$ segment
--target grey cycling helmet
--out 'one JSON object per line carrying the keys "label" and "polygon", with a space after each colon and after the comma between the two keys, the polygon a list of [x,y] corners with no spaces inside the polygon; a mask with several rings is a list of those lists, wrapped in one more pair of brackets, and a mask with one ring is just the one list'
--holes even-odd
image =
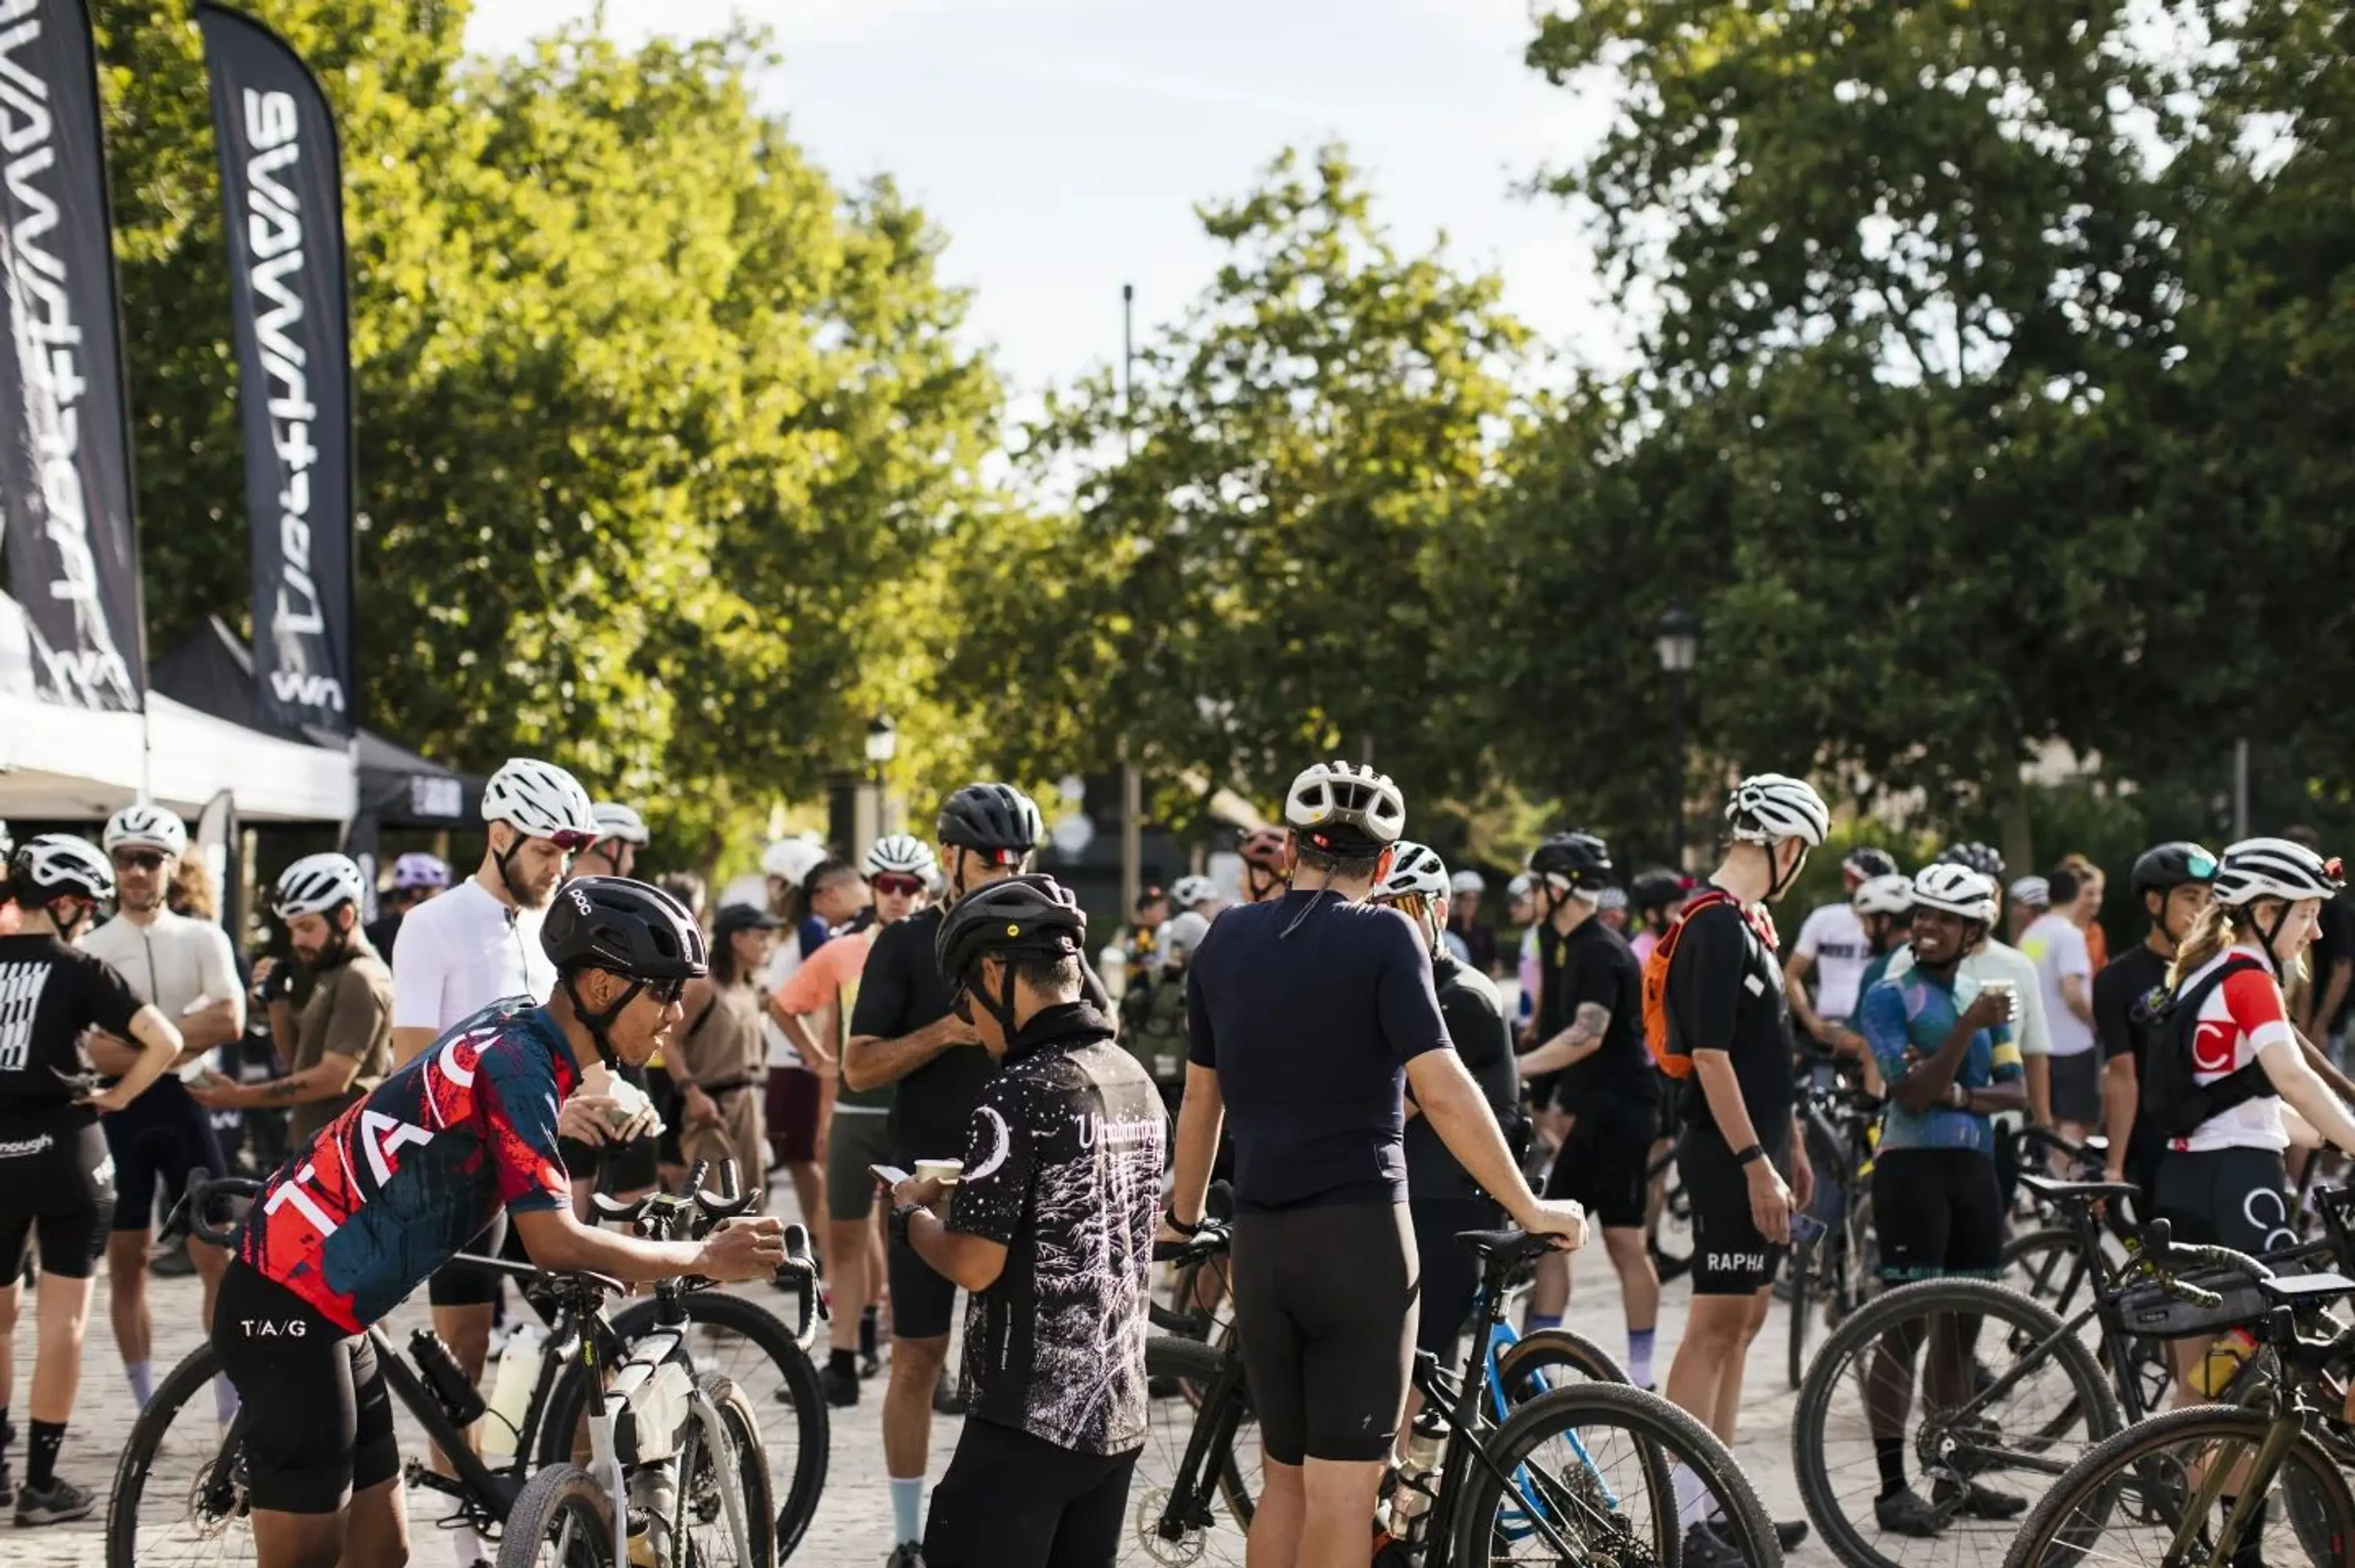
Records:
{"label": "grey cycling helmet", "polygon": [[1284,820],[1298,836],[1318,850],[1348,857],[1369,855],[1400,840],[1407,812],[1402,794],[1391,779],[1368,765],[1337,761],[1313,764],[1297,774],[1285,794]]}

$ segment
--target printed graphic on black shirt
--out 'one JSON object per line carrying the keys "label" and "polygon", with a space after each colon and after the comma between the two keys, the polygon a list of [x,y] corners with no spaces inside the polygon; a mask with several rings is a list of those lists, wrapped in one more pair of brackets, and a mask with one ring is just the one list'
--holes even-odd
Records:
{"label": "printed graphic on black shirt", "polygon": [[1080,1453],[1117,1456],[1142,1445],[1147,1420],[1144,1362],[1152,1237],[1156,1228],[1164,1152],[1164,1113],[1149,1075],[1114,1040],[1108,1018],[1075,1003],[1035,1018],[974,1112],[951,1228],[1006,1244],[1006,1267],[996,1282],[969,1301],[964,1365],[972,1414]]}
{"label": "printed graphic on black shirt", "polygon": [[144,1004],[121,975],[103,960],[62,944],[50,934],[0,936],[0,1104],[69,1104],[80,1092],[59,1075],[84,1072],[78,1041],[93,1026],[117,1036],[128,1036],[131,1020]]}

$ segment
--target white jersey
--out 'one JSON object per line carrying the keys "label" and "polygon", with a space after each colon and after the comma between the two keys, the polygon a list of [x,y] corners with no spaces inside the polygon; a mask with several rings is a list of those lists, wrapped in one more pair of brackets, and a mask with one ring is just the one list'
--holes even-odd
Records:
{"label": "white jersey", "polygon": [[[228,999],[235,1004],[238,1029],[242,1029],[245,1012],[244,994],[228,935],[218,925],[164,910],[144,926],[123,914],[86,933],[77,945],[115,967],[135,993],[176,1025],[186,1015]],[[176,1069],[182,1079],[193,1081],[206,1072],[208,1057],[197,1057]]]}
{"label": "white jersey", "polygon": [[1859,1010],[1860,981],[1873,955],[1859,915],[1847,901],[1823,905],[1807,914],[1796,940],[1796,952],[1814,962],[1814,1010],[1828,1022],[1844,1023],[1853,1019]]}
{"label": "white jersey", "polygon": [[500,998],[522,995],[544,1004],[552,993],[559,976],[540,944],[545,911],[510,908],[472,879],[408,912],[400,928],[391,959],[394,989],[392,1026],[397,1029],[429,1029],[439,1034]]}

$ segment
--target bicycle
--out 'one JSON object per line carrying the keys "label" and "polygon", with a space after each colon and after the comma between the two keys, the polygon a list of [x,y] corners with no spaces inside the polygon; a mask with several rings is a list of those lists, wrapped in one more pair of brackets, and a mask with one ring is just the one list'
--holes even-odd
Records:
{"label": "bicycle", "polygon": [[1834,1328],[1879,1287],[1870,1189],[1871,1161],[1877,1143],[1879,1103],[1862,1091],[1836,1083],[1818,1084],[1812,1070],[1802,1078],[1801,1115],[1810,1162],[1817,1176],[1817,1201],[1810,1206],[1812,1218],[1825,1228],[1820,1234],[1803,1235],[1796,1225],[1786,1280],[1789,1307],[1786,1374],[1791,1389],[1801,1387],[1811,1330],[1810,1296],[1821,1300],[1827,1328]]}

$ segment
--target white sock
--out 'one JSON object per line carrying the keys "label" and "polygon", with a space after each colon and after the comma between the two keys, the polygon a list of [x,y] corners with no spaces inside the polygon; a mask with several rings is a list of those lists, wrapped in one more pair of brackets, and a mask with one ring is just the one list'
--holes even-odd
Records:
{"label": "white sock", "polygon": [[474,1568],[485,1560],[484,1546],[478,1535],[468,1526],[460,1525],[453,1529],[451,1534],[457,1568]]}
{"label": "white sock", "polygon": [[1680,1528],[1686,1528],[1703,1521],[1710,1501],[1708,1489],[1699,1475],[1686,1465],[1678,1464],[1674,1470],[1674,1488],[1678,1502],[1678,1516]]}
{"label": "white sock", "polygon": [[240,1397],[233,1383],[225,1376],[217,1375],[212,1381],[218,1422],[225,1426],[234,1419],[240,1407]]}
{"label": "white sock", "polygon": [[125,1361],[124,1370],[133,1392],[136,1408],[144,1411],[153,1396],[155,1380],[153,1360]]}

